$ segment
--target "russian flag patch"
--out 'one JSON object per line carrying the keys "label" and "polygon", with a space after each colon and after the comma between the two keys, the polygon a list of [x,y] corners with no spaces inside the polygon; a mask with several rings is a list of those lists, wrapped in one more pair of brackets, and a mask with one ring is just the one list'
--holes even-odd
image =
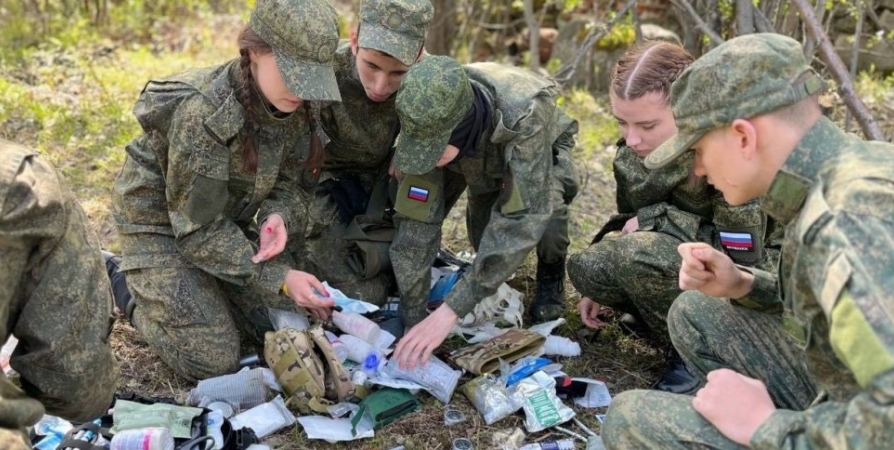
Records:
{"label": "russian flag patch", "polygon": [[754,247],[752,236],[750,233],[738,233],[721,231],[720,233],[721,245],[729,250],[746,251],[751,251]]}
{"label": "russian flag patch", "polygon": [[429,190],[421,187],[411,185],[408,191],[407,197],[410,199],[422,202],[427,202],[429,195]]}

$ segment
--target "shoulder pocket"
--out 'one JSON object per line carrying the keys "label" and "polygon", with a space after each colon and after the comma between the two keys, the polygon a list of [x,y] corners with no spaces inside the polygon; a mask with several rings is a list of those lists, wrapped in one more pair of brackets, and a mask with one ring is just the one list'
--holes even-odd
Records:
{"label": "shoulder pocket", "polygon": [[204,121],[204,125],[206,129],[218,142],[223,143],[228,142],[239,133],[243,126],[244,122],[243,108],[236,98],[234,93],[231,93],[224,101],[217,110]]}
{"label": "shoulder pocket", "polygon": [[405,175],[399,186],[395,203],[395,211],[409,218],[423,222],[432,223],[438,219],[437,214],[442,203],[440,173],[435,176],[427,176]]}

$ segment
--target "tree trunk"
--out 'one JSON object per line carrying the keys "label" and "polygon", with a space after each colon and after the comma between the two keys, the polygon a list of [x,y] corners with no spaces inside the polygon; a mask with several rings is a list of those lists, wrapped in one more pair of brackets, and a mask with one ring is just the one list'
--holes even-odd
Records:
{"label": "tree trunk", "polygon": [[533,71],[538,71],[540,67],[539,37],[540,35],[539,25],[535,16],[534,11],[533,0],[524,0],[524,16],[527,24],[529,37],[529,68]]}
{"label": "tree trunk", "polygon": [[426,42],[426,49],[428,53],[443,55],[449,55],[451,52],[452,39],[455,33],[456,26],[454,20],[456,13],[455,4],[454,0],[432,0],[431,2],[435,10],[434,17],[429,29]]}

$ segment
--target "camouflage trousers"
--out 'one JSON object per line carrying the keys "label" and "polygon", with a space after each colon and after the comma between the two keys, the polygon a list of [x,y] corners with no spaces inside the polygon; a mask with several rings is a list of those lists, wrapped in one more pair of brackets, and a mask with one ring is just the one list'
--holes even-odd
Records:
{"label": "camouflage trousers", "polygon": [[[781,315],[763,313],[731,305],[728,301],[691,291],[681,294],[668,313],[668,325],[672,341],[692,373],[704,383],[708,372],[722,368],[727,368],[764,382],[776,407],[792,410],[805,410],[817,396],[817,388],[807,369],[804,354],[788,337],[782,326]],[[732,449],[741,447],[727,439],[693,409],[691,396],[644,390],[635,390],[622,393],[614,398],[602,429],[602,434],[608,448],[701,448]]]}
{"label": "camouflage trousers", "polygon": [[92,420],[105,413],[112,400],[118,375],[117,366],[108,340],[112,322],[112,297],[98,242],[88,225],[88,218],[67,186],[60,184],[61,176],[39,156],[29,151],[5,151],[0,144],[0,212],[0,328],[0,346],[12,333],[19,341],[9,363],[19,375],[15,381],[0,372],[0,448],[30,448],[26,427],[34,424],[46,413],[77,421]]}
{"label": "camouflage trousers", "polygon": [[[545,231],[536,247],[538,260],[547,263],[556,263],[565,260],[570,241],[568,235],[568,215],[569,205],[577,195],[579,187],[577,169],[568,150],[561,148],[555,153],[553,166],[550,171],[549,202],[552,208],[552,215]],[[466,224],[471,244],[477,251],[495,204],[500,199],[500,191],[481,195],[469,195],[466,213]],[[448,181],[445,189],[448,206],[452,206],[451,199],[457,199],[462,192],[456,192],[458,188],[464,189],[465,185]]]}
{"label": "camouflage trousers", "polygon": [[681,293],[678,282],[679,277],[680,257],[676,248],[683,242],[670,234],[648,231],[638,231],[616,237],[607,237],[569,258],[567,267],[569,278],[578,292],[598,303],[642,318],[658,338],[666,336],[666,321],[667,313],[675,299]]}
{"label": "camouflage trousers", "polygon": [[180,375],[191,380],[199,380],[237,371],[240,357],[240,332],[257,345],[263,342],[264,332],[272,330],[266,308],[296,311],[297,307],[291,299],[282,294],[274,294],[255,286],[241,286],[225,282],[197,268],[160,267],[129,270],[127,274],[127,281],[136,305],[133,314],[132,321],[154,352]]}
{"label": "camouflage trousers", "polygon": [[303,249],[290,247],[289,250],[298,263],[299,268],[312,274],[319,279],[342,291],[346,296],[366,301],[380,306],[384,304],[392,286],[390,273],[381,273],[371,278],[365,279],[348,265],[348,256],[354,242],[341,237],[346,228],[338,221],[337,206],[328,195],[317,194],[312,208],[311,221]]}

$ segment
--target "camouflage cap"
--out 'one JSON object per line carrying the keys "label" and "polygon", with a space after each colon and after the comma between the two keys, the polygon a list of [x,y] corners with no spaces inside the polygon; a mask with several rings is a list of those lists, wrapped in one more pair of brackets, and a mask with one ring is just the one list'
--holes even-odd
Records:
{"label": "camouflage cap", "polygon": [[396,107],[401,125],[401,131],[395,143],[394,166],[402,172],[409,174],[423,174],[432,170],[445,150],[452,132],[462,119],[473,103],[474,97],[471,84],[462,66],[450,57],[434,55],[429,55],[411,67],[401,84],[396,97]]}
{"label": "camouflage cap", "polygon": [[333,7],[325,0],[258,0],[249,20],[249,27],[262,39],[273,48],[274,55],[282,78],[291,92],[303,100],[328,100],[341,101],[332,64],[338,41],[337,15]]}
{"label": "camouflage cap", "polygon": [[358,43],[359,47],[378,50],[392,56],[407,66],[413,65],[417,58],[426,38],[428,28],[434,14],[434,9],[429,0],[363,0],[360,10],[361,25],[359,30]]}
{"label": "camouflage cap", "polygon": [[688,150],[709,131],[730,124],[735,120],[749,118],[793,104],[822,89],[822,81],[809,67],[800,44],[795,40],[778,34],[760,33],[734,38],[709,51],[690,65],[672,85],[671,102],[678,133],[660,146],[645,159],[645,166],[651,169],[663,167]]}

